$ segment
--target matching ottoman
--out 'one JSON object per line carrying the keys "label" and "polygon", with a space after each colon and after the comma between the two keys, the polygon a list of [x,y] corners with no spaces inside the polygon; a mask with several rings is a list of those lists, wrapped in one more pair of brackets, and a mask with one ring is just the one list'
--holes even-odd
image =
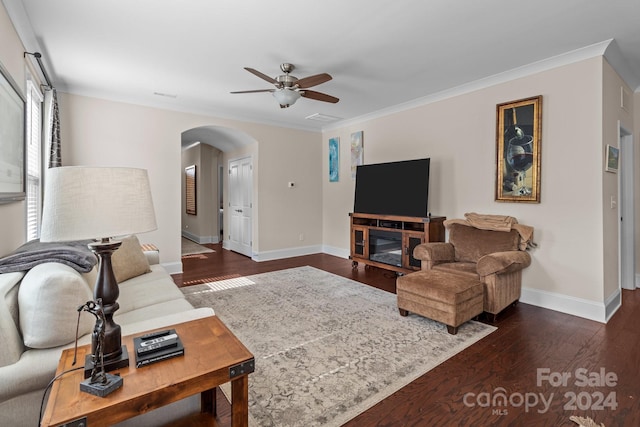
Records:
{"label": "matching ottoman", "polygon": [[401,315],[406,316],[411,312],[446,324],[449,334],[456,334],[459,326],[467,321],[472,319],[483,312],[483,284],[478,280],[464,276],[436,270],[428,270],[411,273],[397,278],[397,303]]}

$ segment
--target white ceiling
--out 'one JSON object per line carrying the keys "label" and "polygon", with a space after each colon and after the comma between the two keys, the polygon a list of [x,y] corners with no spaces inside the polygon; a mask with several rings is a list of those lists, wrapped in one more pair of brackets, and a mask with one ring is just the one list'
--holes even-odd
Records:
{"label": "white ceiling", "polygon": [[[61,91],[171,109],[307,129],[317,129],[334,125],[304,119],[315,112],[349,120],[389,109],[400,104],[420,102],[454,88],[471,87],[479,81],[489,82],[513,72],[522,72],[549,58],[575,58],[594,47],[601,50],[613,39],[614,66],[635,91],[640,81],[640,0],[547,0],[525,1],[503,0],[302,0],[287,2],[256,0],[117,0],[101,1],[73,0],[3,0],[28,51],[40,51],[54,86]],[[229,91],[272,88],[270,84],[242,69],[249,66],[273,77],[281,74],[279,65],[287,61],[297,66],[293,74],[300,78],[327,71],[334,79],[312,89],[341,98],[338,104],[301,99],[289,109],[281,109],[270,93],[233,94]],[[158,96],[156,92],[176,97]]]}

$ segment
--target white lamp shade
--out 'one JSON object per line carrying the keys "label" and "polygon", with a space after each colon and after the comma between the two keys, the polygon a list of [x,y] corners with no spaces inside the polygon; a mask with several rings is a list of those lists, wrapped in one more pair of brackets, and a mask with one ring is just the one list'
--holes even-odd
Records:
{"label": "white lamp shade", "polygon": [[301,95],[298,91],[286,88],[282,88],[274,91],[272,95],[276,98],[280,105],[288,106],[292,105],[299,99]]}
{"label": "white lamp shade", "polygon": [[44,202],[40,241],[45,242],[81,240],[99,238],[107,238],[151,231],[157,228],[147,171],[143,169],[116,167],[59,167],[46,170],[45,178]]}

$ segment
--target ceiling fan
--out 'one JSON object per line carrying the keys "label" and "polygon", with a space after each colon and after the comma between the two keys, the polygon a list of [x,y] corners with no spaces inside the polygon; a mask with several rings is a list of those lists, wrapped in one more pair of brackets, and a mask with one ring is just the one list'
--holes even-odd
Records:
{"label": "ceiling fan", "polygon": [[276,77],[272,78],[252,68],[244,67],[247,71],[274,85],[275,89],[265,89],[230,92],[234,94],[266,92],[271,92],[278,102],[281,108],[287,108],[295,103],[301,97],[332,103],[337,103],[339,99],[330,95],[307,89],[326,82],[332,79],[331,75],[324,73],[314,75],[300,79],[290,74],[294,70],[295,66],[289,63],[282,63],[280,68],[284,74]]}

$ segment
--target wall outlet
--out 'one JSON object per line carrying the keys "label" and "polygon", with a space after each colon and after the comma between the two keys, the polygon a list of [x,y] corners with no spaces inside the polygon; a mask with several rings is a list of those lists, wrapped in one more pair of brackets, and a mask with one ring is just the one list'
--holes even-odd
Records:
{"label": "wall outlet", "polygon": [[299,235],[299,240],[302,241],[304,240],[304,235],[305,234],[301,233]]}

